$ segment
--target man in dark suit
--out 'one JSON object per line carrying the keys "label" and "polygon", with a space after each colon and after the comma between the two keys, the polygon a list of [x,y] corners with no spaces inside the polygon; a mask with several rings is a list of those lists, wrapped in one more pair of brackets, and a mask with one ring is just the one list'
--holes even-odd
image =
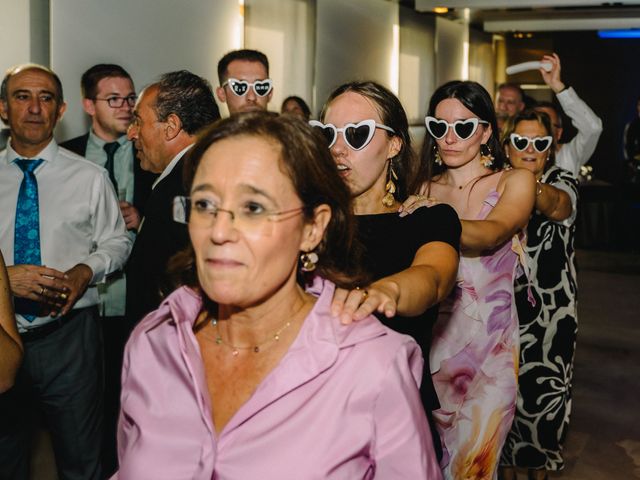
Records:
{"label": "man in dark suit", "polygon": [[162,299],[162,291],[167,279],[167,263],[172,256],[187,246],[189,242],[188,233],[185,225],[174,222],[172,218],[173,197],[185,194],[182,178],[182,157],[195,142],[197,132],[220,117],[210,84],[204,79],[190,72],[183,70],[164,74],[159,81],[145,88],[136,104],[128,136],[135,144],[142,169],[161,174],[154,184],[152,192],[146,205],[144,218],[141,225],[126,269],[127,277],[126,313],[129,325],[132,329],[143,316],[157,308]]}
{"label": "man in dark suit", "polygon": [[[141,169],[133,145],[127,138],[126,133],[132,119],[132,112],[137,98],[132,80],[128,72],[118,65],[108,64],[98,64],[90,68],[82,75],[81,84],[84,111],[91,117],[91,130],[85,134],[62,143],[61,146],[107,169],[110,179],[119,198],[119,205],[132,241],[140,224],[145,204],[151,192],[151,186],[156,176]],[[125,321],[126,280],[122,270],[109,276],[105,283],[98,285],[100,297],[100,310],[104,344],[105,396],[103,454],[103,470],[108,475],[115,471],[117,464],[116,441],[116,426],[119,409],[120,377],[123,351],[127,332]]]}

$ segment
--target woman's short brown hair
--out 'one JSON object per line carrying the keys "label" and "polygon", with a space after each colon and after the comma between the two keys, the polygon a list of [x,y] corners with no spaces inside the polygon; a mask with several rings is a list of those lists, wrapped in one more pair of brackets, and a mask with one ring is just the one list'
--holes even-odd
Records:
{"label": "woman's short brown hair", "polygon": [[[271,112],[251,112],[232,116],[216,122],[201,132],[195,145],[184,158],[184,181],[187,193],[191,190],[193,179],[204,153],[215,143],[225,139],[242,136],[259,137],[277,145],[280,151],[280,168],[289,177],[304,206],[303,214],[309,220],[313,218],[315,208],[326,203],[331,209],[331,218],[320,243],[315,250],[319,258],[314,273],[335,283],[339,286],[350,287],[362,280],[357,271],[358,257],[361,250],[355,238],[355,222],[352,211],[351,194],[346,184],[339,174],[321,133],[309,126],[305,121],[294,115],[281,115]],[[185,284],[197,287],[198,283],[195,269],[193,248],[189,248],[172,259],[169,270],[178,275],[174,284]],[[301,283],[305,280],[300,276]]]}

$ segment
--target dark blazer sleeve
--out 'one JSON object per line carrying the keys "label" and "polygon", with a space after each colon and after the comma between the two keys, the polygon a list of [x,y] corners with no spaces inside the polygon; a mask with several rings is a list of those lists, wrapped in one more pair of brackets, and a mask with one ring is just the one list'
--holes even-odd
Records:
{"label": "dark blazer sleeve", "polygon": [[86,153],[87,145],[88,143],[89,133],[84,134],[84,135],[71,139],[59,144],[60,146],[77,154],[84,157]]}
{"label": "dark blazer sleeve", "polygon": [[173,197],[184,194],[182,179],[182,161],[180,161],[168,176],[155,186],[147,202],[145,215],[142,227],[138,233],[126,269],[127,278],[126,309],[127,321],[131,329],[148,313],[156,309],[164,296],[162,292],[167,283],[166,267],[170,258],[189,244],[189,238],[186,225],[175,222],[172,218]]}

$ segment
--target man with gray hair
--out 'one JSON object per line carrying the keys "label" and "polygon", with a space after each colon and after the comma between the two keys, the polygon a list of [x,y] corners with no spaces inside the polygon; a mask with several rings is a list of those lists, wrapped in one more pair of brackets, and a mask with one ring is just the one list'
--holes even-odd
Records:
{"label": "man with gray hair", "polygon": [[19,332],[24,346],[24,360],[13,388],[0,397],[0,479],[27,480],[29,476],[29,458],[33,421],[38,411],[43,413],[52,438],[59,479],[101,479],[100,452],[102,432],[102,357],[97,284],[105,281],[108,275],[122,268],[131,250],[131,244],[112,184],[106,170],[58,146],[52,132],[65,111],[61,81],[55,73],[43,66],[28,64],[11,68],[5,76],[0,89],[0,115],[11,130],[9,145],[0,155],[0,204],[4,206],[0,219],[0,250],[5,254],[11,292],[13,296]]}
{"label": "man with gray hair", "polygon": [[172,256],[187,246],[189,241],[186,226],[172,221],[173,198],[185,194],[182,179],[182,158],[195,142],[197,132],[220,117],[210,84],[204,79],[190,72],[183,70],[164,74],[159,81],[146,87],[138,99],[133,114],[133,121],[129,129],[128,136],[134,143],[141,166],[145,170],[160,174],[152,188],[152,192],[145,207],[145,215],[137,235],[126,270],[127,276],[126,315],[130,330],[148,313],[156,309],[161,301],[166,279],[167,263]]}

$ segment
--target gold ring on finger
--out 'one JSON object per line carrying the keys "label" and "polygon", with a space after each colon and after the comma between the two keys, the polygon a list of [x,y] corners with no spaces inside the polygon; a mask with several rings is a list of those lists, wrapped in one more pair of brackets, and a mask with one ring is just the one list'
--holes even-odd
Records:
{"label": "gold ring on finger", "polygon": [[67,300],[68,296],[66,293],[60,293],[59,296],[59,298],[63,300]]}
{"label": "gold ring on finger", "polygon": [[41,291],[40,289],[39,295],[42,296],[44,294],[45,290],[45,288],[41,286]]}
{"label": "gold ring on finger", "polygon": [[363,301],[367,299],[369,295],[369,293],[367,289],[363,289],[362,292],[362,299]]}

